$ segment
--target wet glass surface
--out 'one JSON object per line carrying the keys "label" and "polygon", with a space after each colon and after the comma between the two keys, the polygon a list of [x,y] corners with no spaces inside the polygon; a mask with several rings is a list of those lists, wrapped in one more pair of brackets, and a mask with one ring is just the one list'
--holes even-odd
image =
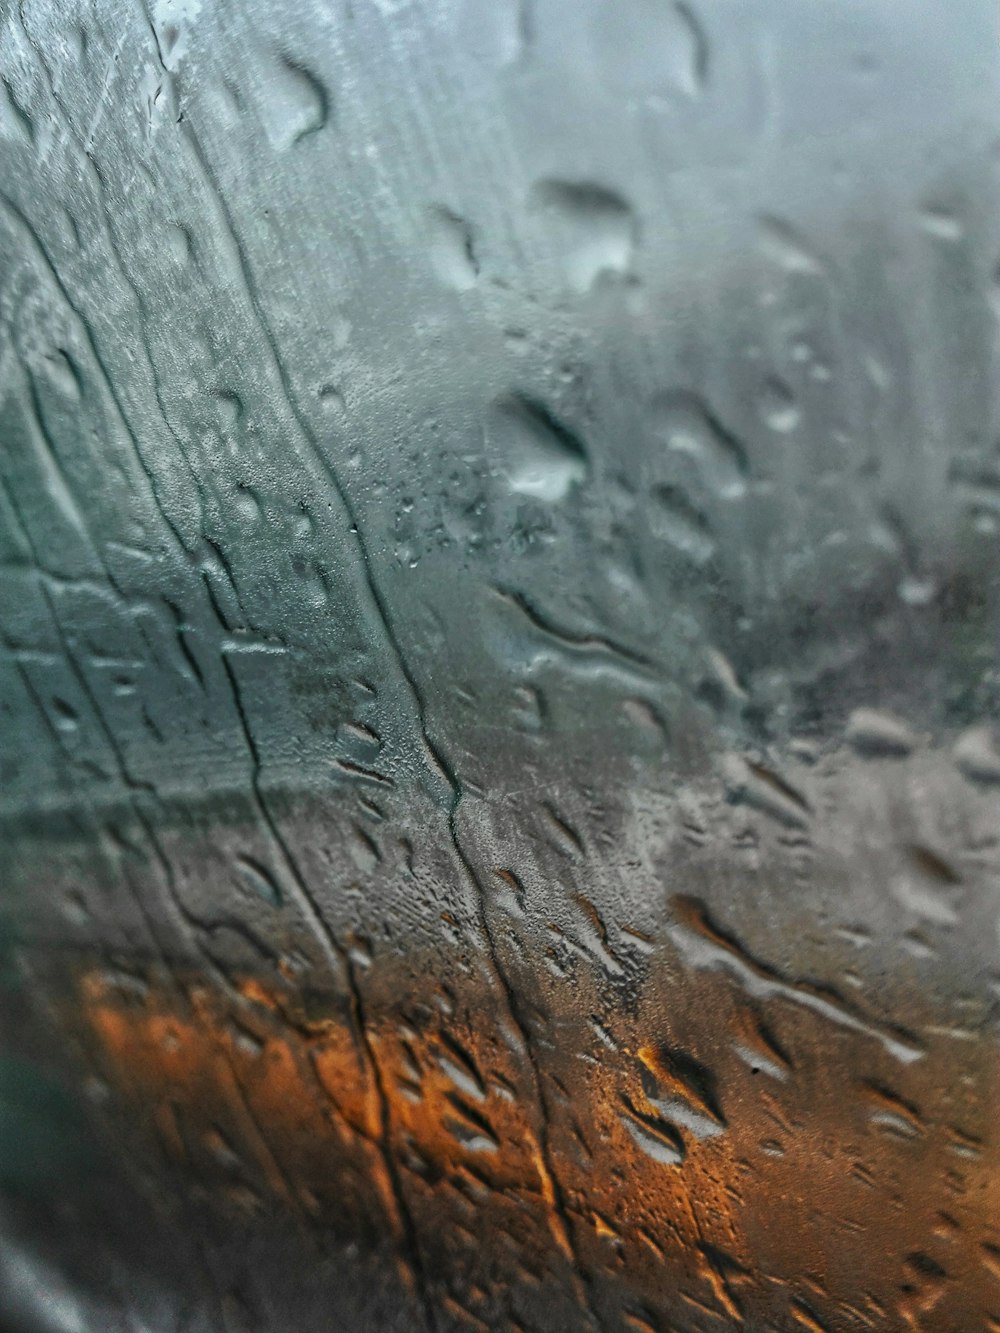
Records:
{"label": "wet glass surface", "polygon": [[778,0],[330,0],[322,4],[13,0],[0,6],[0,1320],[4,1333],[310,1333],[321,1330],[766,1330],[1000,1330],[996,1019],[1000,982],[998,269],[998,64],[994,7],[975,0],[798,5]]}

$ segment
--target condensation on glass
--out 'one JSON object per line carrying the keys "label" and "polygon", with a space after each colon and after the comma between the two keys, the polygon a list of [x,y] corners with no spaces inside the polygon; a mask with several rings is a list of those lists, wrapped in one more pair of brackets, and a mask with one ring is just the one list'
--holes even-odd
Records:
{"label": "condensation on glass", "polygon": [[0,764],[2,1001],[0,1326],[39,1333],[317,1333],[321,1330],[850,1331],[1000,1329],[997,1012],[1000,886],[998,309],[1000,104],[994,6],[979,0],[837,0],[305,0],[12,0],[0,6]]}

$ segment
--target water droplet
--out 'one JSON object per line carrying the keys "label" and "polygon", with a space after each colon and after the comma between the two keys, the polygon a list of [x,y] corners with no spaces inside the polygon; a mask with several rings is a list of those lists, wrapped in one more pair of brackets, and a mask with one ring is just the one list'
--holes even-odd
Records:
{"label": "water droplet", "polygon": [[708,76],[709,48],[706,36],[691,7],[680,0],[619,0],[613,7],[600,7],[593,25],[593,44],[595,58],[612,88],[626,95],[643,97],[698,96],[703,90]]}
{"label": "water droplet", "polygon": [[954,925],[960,919],[954,889],[961,884],[961,877],[943,856],[921,845],[908,848],[906,869],[891,879],[891,890],[896,899],[908,910],[926,919],[942,925]]}
{"label": "water droplet", "polygon": [[759,397],[758,408],[761,418],[770,429],[779,434],[786,434],[795,430],[801,419],[800,409],[792,391],[784,382],[775,377],[769,377],[764,383]]}
{"label": "water droplet", "polygon": [[968,729],[958,738],[953,751],[956,764],[963,775],[971,781],[983,784],[1000,784],[1000,754],[995,744],[991,728],[987,726],[977,726]]}
{"label": "water droplet", "polygon": [[487,1096],[485,1084],[474,1058],[466,1048],[447,1032],[440,1032],[438,1039],[444,1049],[436,1055],[438,1065],[455,1086],[467,1096],[478,1102],[485,1102]]}
{"label": "water droplet", "polygon": [[749,1009],[738,1009],[734,1015],[733,1024],[735,1051],[754,1073],[763,1073],[779,1081],[786,1081],[791,1071],[791,1061],[779,1044],[774,1034],[758,1015]]}
{"label": "water droplet", "polygon": [[765,216],[760,219],[761,238],[764,250],[787,273],[799,275],[817,275],[823,272],[823,265],[799,233],[798,229],[785,219],[773,216]]}
{"label": "water droplet", "polygon": [[34,143],[35,135],[34,122],[7,77],[0,77],[0,137],[30,145]]}
{"label": "water droplet", "polygon": [[358,826],[353,826],[348,841],[348,849],[354,863],[363,874],[371,874],[382,859],[376,841],[371,836]]}
{"label": "water droplet", "polygon": [[965,228],[960,218],[951,210],[942,206],[928,206],[920,211],[919,216],[920,226],[928,235],[945,242],[954,243],[962,240],[965,234]]}
{"label": "water droplet", "polygon": [[804,828],[808,826],[812,813],[810,803],[800,790],[786,779],[764,764],[735,755],[727,755],[723,762],[723,770],[732,801],[740,801],[757,809],[784,825],[795,828]]}
{"label": "water droplet", "polygon": [[660,485],[653,488],[650,498],[653,502],[649,512],[649,527],[653,535],[666,541],[697,564],[706,564],[715,553],[716,545],[706,517],[680,488],[672,485]]}
{"label": "water droplet", "polygon": [[526,898],[524,887],[520,879],[512,870],[505,868],[496,868],[493,873],[501,888],[495,890],[495,895],[507,911],[512,911],[515,915],[523,916],[525,908]]}
{"label": "water droplet", "polygon": [[537,183],[532,192],[531,201],[534,211],[547,222],[551,241],[560,256],[565,276],[570,287],[581,293],[588,291],[602,274],[626,274],[630,269],[636,234],[636,224],[630,207],[620,195],[602,186],[588,182],[573,182],[550,179]]}
{"label": "water droplet", "polygon": [[867,1082],[860,1085],[859,1095],[868,1112],[869,1120],[885,1132],[903,1139],[914,1139],[923,1133],[923,1120],[916,1108],[893,1092],[878,1083]]}
{"label": "water droplet", "polygon": [[231,432],[237,425],[244,414],[244,404],[239,394],[234,391],[226,389],[217,390],[214,396],[218,408],[220,424],[225,432]]}
{"label": "water droplet", "polygon": [[53,696],[52,701],[53,710],[56,716],[56,726],[61,730],[67,732],[75,732],[79,726],[79,716],[76,710],[65,700],[57,696]]}
{"label": "water droplet", "polygon": [[431,260],[436,273],[444,284],[459,292],[465,291],[474,286],[478,278],[480,266],[476,255],[472,228],[466,221],[446,208],[438,207],[431,210],[429,223],[431,235]]}
{"label": "water droplet", "polygon": [[570,858],[583,857],[584,847],[580,836],[568,821],[563,818],[549,802],[542,802],[540,808],[541,822],[547,841],[565,856]]}
{"label": "water droplet", "polygon": [[651,429],[672,450],[691,457],[697,465],[706,484],[724,498],[733,499],[745,494],[748,471],[748,459],[742,442],[724,427],[698,395],[681,390],[659,393],[651,403],[649,416]]}
{"label": "water droplet", "polygon": [[88,924],[93,917],[85,897],[81,890],[75,888],[67,891],[64,897],[63,908],[66,917],[74,926],[81,927]]}
{"label": "water droplet", "polygon": [[75,360],[65,349],[61,348],[50,354],[46,361],[46,368],[50,379],[63,396],[73,401],[80,401],[83,396],[83,377]]}
{"label": "water droplet", "polygon": [[867,757],[900,758],[910,754],[915,744],[915,738],[907,726],[900,720],[887,713],[869,708],[859,708],[850,715],[845,734],[847,741],[857,753]]}
{"label": "water droplet", "polygon": [[620,1114],[621,1122],[640,1149],[652,1160],[662,1165],[678,1166],[685,1160],[686,1150],[683,1139],[677,1130],[667,1121],[658,1116],[646,1114],[638,1110],[624,1093],[621,1099],[624,1109]]}
{"label": "water droplet", "polygon": [[444,1119],[444,1124],[458,1141],[467,1151],[478,1154],[493,1154],[499,1151],[500,1141],[489,1120],[455,1093],[449,1092],[446,1097],[456,1115],[447,1115]]}
{"label": "water droplet", "polygon": [[263,80],[264,105],[263,116],[266,131],[272,146],[281,151],[287,150],[325,127],[330,113],[330,97],[322,81],[301,61],[283,53],[268,69]]}
{"label": "water droplet", "polygon": [[317,397],[322,408],[332,417],[340,417],[346,414],[346,404],[342,391],[335,386],[327,384],[322,386],[317,392]]}
{"label": "water droplet", "polygon": [[184,268],[194,260],[194,242],[190,230],[182,224],[170,224],[165,231],[165,242],[167,251],[173,261],[179,268]]}
{"label": "water droplet", "polygon": [[485,432],[493,466],[504,474],[513,492],[548,502],[554,502],[565,498],[574,486],[584,481],[588,474],[587,455],[580,440],[539,403],[523,396],[514,394],[504,396],[494,401],[488,414]]}
{"label": "water droplet", "polygon": [[664,1047],[644,1046],[637,1053],[642,1066],[642,1084],[646,1098],[663,1116],[687,1129],[698,1139],[708,1139],[723,1133],[727,1127],[715,1090],[715,1078],[710,1070],[685,1052]]}
{"label": "water droplet", "polygon": [[259,897],[272,906],[279,907],[283,902],[283,896],[277,882],[268,870],[258,861],[246,855],[236,857],[236,868],[243,882]]}

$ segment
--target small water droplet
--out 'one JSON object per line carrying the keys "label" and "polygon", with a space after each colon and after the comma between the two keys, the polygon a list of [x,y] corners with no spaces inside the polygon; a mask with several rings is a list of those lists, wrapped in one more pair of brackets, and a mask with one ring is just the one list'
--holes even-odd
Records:
{"label": "small water droplet", "polygon": [[971,781],[983,784],[1000,784],[1000,752],[996,747],[991,729],[985,725],[970,728],[963,732],[955,744],[953,752],[956,764],[963,775]]}
{"label": "small water droplet", "polygon": [[649,415],[651,431],[672,450],[691,457],[699,468],[707,485],[727,500],[737,498],[745,493],[749,468],[746,451],[741,441],[723,426],[698,395],[682,390],[659,393],[651,403]]}
{"label": "small water droplet", "polygon": [[236,868],[241,879],[256,895],[271,905],[277,907],[283,904],[283,895],[274,877],[258,860],[245,855],[241,855],[236,858]]}
{"label": "small water droplet", "polygon": [[918,216],[921,228],[929,235],[938,240],[953,243],[962,240],[965,234],[965,228],[960,218],[951,210],[942,206],[928,206],[920,211]]}
{"label": "small water droplet", "polygon": [[775,377],[769,377],[763,384],[758,403],[758,408],[761,418],[770,429],[779,434],[787,434],[796,429],[801,419],[800,409],[792,391],[784,382]]}
{"label": "small water droplet", "polygon": [[655,1115],[648,1115],[638,1110],[627,1096],[623,1094],[621,1099],[624,1110],[619,1114],[621,1122],[639,1148],[652,1160],[662,1165],[676,1166],[682,1164],[686,1156],[686,1150],[683,1139],[679,1133],[670,1123]]}
{"label": "small water droplet", "polygon": [[75,732],[79,726],[79,716],[75,709],[66,701],[55,695],[52,699],[52,705],[56,718],[56,725],[62,732]]}
{"label": "small water droplet", "polygon": [[653,503],[649,513],[649,527],[653,535],[666,541],[697,564],[706,564],[715,553],[716,545],[705,516],[679,487],[667,485],[653,487],[650,497]]}
{"label": "small water droplet", "polygon": [[800,275],[817,275],[823,272],[823,264],[799,233],[798,229],[785,219],[768,215],[760,219],[761,238],[765,252],[788,273]]}
{"label": "small water droplet", "polygon": [[83,396],[83,378],[75,359],[63,348],[59,348],[46,359],[46,368],[50,379],[59,391],[67,398],[78,402]]}
{"label": "small water droplet", "polygon": [[165,235],[166,249],[174,263],[181,268],[185,267],[191,263],[194,257],[194,243],[190,230],[182,224],[171,224],[166,228]]}

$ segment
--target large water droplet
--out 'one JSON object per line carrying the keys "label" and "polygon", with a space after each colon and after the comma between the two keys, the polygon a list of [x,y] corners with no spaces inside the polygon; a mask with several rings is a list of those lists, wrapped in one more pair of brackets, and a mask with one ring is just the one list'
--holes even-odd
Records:
{"label": "large water droplet", "polygon": [[466,221],[446,208],[439,207],[431,210],[429,221],[431,236],[431,258],[434,269],[443,283],[459,292],[467,290],[475,285],[479,272],[479,263],[474,249],[472,228]]}
{"label": "large water droplet", "polygon": [[560,261],[569,286],[581,293],[589,290],[603,273],[626,274],[630,268],[636,233],[636,224],[630,207],[618,193],[591,182],[574,182],[550,179],[538,183],[532,191],[532,207],[547,223],[552,243],[561,257]]}
{"label": "large water droplet", "polygon": [[286,150],[322,128],[327,122],[330,112],[330,97],[322,81],[298,59],[283,53],[267,70],[264,82],[265,104],[263,114],[266,131],[271,145],[280,150]]}
{"label": "large water droplet", "polygon": [[587,456],[580,440],[537,402],[521,395],[504,395],[492,404],[487,417],[486,438],[493,466],[505,475],[513,492],[551,503],[563,499],[574,486],[585,480],[588,472]]}

